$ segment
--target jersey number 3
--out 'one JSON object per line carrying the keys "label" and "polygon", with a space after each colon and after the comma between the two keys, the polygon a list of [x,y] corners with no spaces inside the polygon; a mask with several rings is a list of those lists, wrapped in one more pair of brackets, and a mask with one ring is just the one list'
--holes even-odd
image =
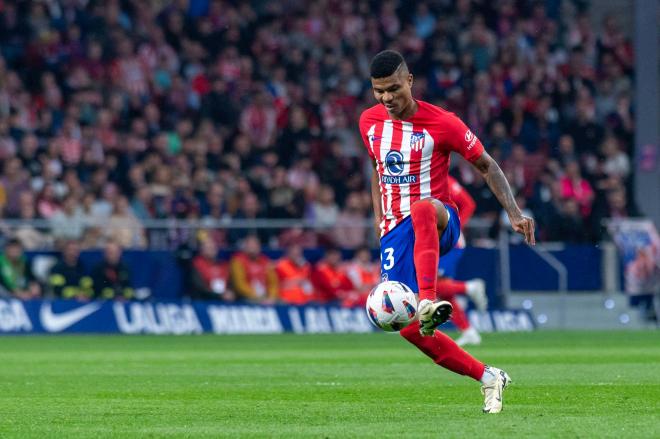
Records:
{"label": "jersey number 3", "polygon": [[394,249],[391,247],[383,249],[383,254],[385,262],[383,265],[383,269],[386,270],[393,268],[394,264]]}

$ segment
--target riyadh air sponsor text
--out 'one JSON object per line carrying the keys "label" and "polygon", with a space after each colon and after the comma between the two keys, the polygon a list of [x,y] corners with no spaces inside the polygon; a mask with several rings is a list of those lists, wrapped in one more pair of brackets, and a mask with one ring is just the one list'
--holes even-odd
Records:
{"label": "riyadh air sponsor text", "polygon": [[381,182],[385,184],[409,184],[417,182],[417,175],[409,175],[393,176],[381,175]]}

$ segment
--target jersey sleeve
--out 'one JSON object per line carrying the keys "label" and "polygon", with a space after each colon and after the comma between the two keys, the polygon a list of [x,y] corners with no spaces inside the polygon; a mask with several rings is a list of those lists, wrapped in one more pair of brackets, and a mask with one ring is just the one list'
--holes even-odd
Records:
{"label": "jersey sleeve", "polygon": [[371,128],[372,124],[369,123],[369,118],[366,111],[361,114],[359,121],[359,128],[364,147],[365,147],[371,159],[375,159],[374,153],[373,153],[369,139],[369,131]]}
{"label": "jersey sleeve", "polygon": [[462,156],[468,161],[473,162],[479,158],[484,153],[484,147],[478,138],[465,124],[462,120],[452,113],[447,115],[445,123],[445,138],[447,143],[447,147],[452,151],[456,152]]}

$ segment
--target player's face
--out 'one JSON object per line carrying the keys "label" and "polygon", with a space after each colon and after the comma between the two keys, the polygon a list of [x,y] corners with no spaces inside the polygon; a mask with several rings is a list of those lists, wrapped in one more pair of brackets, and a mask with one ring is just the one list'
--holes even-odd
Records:
{"label": "player's face", "polygon": [[372,86],[375,98],[380,103],[385,106],[390,115],[397,117],[405,113],[405,111],[413,102],[411,90],[413,79],[413,75],[407,72],[407,70],[402,70],[396,72],[388,77],[382,78],[371,78]]}

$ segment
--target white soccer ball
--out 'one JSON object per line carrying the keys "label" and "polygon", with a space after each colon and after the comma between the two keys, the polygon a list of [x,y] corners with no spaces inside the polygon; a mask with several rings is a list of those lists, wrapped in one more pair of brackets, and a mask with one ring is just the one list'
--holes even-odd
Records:
{"label": "white soccer ball", "polygon": [[417,305],[417,301],[414,292],[406,285],[397,281],[384,281],[377,285],[370,293],[366,302],[366,308],[367,314],[372,323],[383,330],[389,332],[397,332],[404,328],[416,319]]}

